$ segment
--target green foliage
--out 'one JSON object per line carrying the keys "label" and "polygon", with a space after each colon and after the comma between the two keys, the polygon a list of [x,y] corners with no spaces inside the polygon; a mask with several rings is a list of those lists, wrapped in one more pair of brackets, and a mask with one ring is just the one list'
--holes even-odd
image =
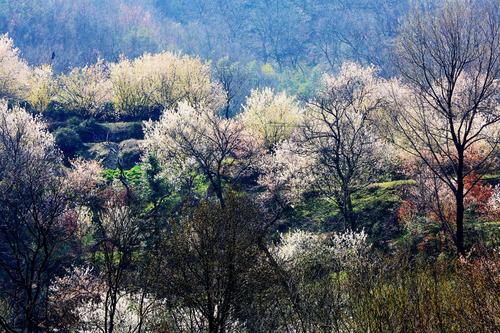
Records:
{"label": "green foliage", "polygon": [[121,166],[126,169],[132,168],[136,164],[140,161],[142,155],[141,142],[138,140],[132,139],[128,139],[130,140],[125,140],[120,143],[119,148],[119,155]]}
{"label": "green foliage", "polygon": [[278,86],[282,89],[288,91],[292,95],[296,95],[302,100],[309,100],[317,94],[317,89],[319,85],[324,71],[320,66],[310,66],[304,65],[297,69],[287,69],[278,75]]}
{"label": "green foliage", "polygon": [[83,143],[78,133],[73,128],[67,127],[62,127],[55,131],[54,135],[56,142],[59,147],[64,153],[67,157],[74,157],[83,147]]}
{"label": "green foliage", "polygon": [[381,189],[387,190],[394,189],[406,185],[413,185],[417,183],[413,180],[396,180],[392,181],[382,182],[376,183],[371,185],[370,188]]}
{"label": "green foliage", "polygon": [[[359,229],[363,229],[367,231],[370,239],[375,245],[385,248],[390,240],[397,238],[400,234],[400,230],[394,223],[401,198],[401,191],[408,186],[413,186],[415,182],[412,180],[399,180],[397,181],[378,183],[373,184],[357,192],[353,197],[353,207],[355,218],[359,225]],[[343,226],[340,212],[333,201],[315,194],[306,195],[305,201],[295,207],[295,211],[289,223],[289,227],[298,226],[309,229],[318,229],[323,231],[342,230]]]}
{"label": "green foliage", "polygon": [[53,122],[58,121],[65,121],[72,117],[78,116],[78,114],[73,110],[66,109],[64,106],[59,103],[55,101],[51,101],[47,107],[43,114],[46,119]]}
{"label": "green foliage", "polygon": [[[128,182],[134,185],[139,185],[143,182],[144,178],[144,172],[142,169],[141,165],[137,165],[127,170],[123,171],[125,177]],[[104,169],[104,178],[108,181],[112,181],[115,179],[119,179],[121,175],[121,171],[118,169]]]}
{"label": "green foliage", "polygon": [[[353,199],[353,206],[355,212],[371,211],[379,210],[384,210],[390,206],[399,203],[401,199],[398,191],[399,183],[397,186],[391,185],[385,185],[388,183],[381,183],[384,184],[380,187],[374,186],[366,188],[359,192]],[[407,184],[406,182],[401,184]]]}
{"label": "green foliage", "polygon": [[466,227],[464,232],[468,241],[468,246],[472,246],[479,243],[491,247],[497,246],[500,242],[500,220],[484,222],[485,221],[472,220]]}
{"label": "green foliage", "polygon": [[493,183],[500,182],[500,173],[496,173],[492,174],[488,174],[483,177],[484,180],[488,182]]}
{"label": "green foliage", "polygon": [[142,139],[144,136],[141,122],[114,122],[112,123],[101,123],[100,126],[105,130],[101,134],[105,133],[105,137],[101,137],[98,139],[115,142],[118,142],[129,139]]}
{"label": "green foliage", "polygon": [[90,118],[80,121],[76,129],[80,136],[83,142],[95,142],[100,140],[106,137],[107,129],[99,123],[98,124],[94,118]]}
{"label": "green foliage", "polygon": [[147,168],[145,168],[145,178],[147,185],[147,195],[148,201],[152,203],[156,203],[162,198],[170,194],[170,189],[168,185],[165,180],[160,177],[161,169],[159,161],[155,157],[154,155],[148,155],[146,158],[146,162]]}

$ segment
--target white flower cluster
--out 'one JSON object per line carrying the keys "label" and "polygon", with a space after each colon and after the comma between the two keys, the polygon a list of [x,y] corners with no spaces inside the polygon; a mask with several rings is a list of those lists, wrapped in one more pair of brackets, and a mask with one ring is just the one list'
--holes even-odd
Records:
{"label": "white flower cluster", "polygon": [[247,98],[246,103],[243,107],[243,112],[240,117],[245,126],[255,134],[255,136],[262,140],[266,148],[273,148],[277,145],[285,140],[289,139],[292,134],[301,121],[302,116],[302,112],[295,98],[283,92],[277,94],[270,88],[266,88],[261,90],[253,90],[250,96]]}
{"label": "white flower cluster", "polygon": [[350,268],[359,267],[366,262],[366,256],[368,252],[369,246],[367,239],[367,234],[363,231],[359,232],[347,231],[343,233],[323,234],[300,230],[289,232],[281,236],[280,243],[274,250],[274,254],[279,261],[286,265],[291,266],[298,264],[305,258],[319,258],[334,263],[343,268]]}
{"label": "white flower cluster", "polygon": [[344,267],[356,268],[366,263],[366,255],[368,254],[369,246],[366,233],[362,230],[361,232],[355,232],[350,230],[343,233],[335,233],[327,239],[327,243],[332,252],[333,258]]}
{"label": "white flower cluster", "polygon": [[21,60],[19,49],[15,48],[13,41],[7,34],[0,35],[0,98],[21,98],[25,96],[29,89],[28,82],[31,74],[30,72],[30,68],[26,62],[22,58]]}
{"label": "white flower cluster", "polygon": [[[26,159],[26,161],[42,160],[47,157],[56,153],[54,137],[49,133],[46,125],[36,117],[34,117],[23,109],[16,106],[10,111],[5,100],[0,100],[0,130],[3,138],[0,142],[0,161],[7,163],[23,162],[20,159]],[[18,160],[14,160],[11,156],[2,156],[2,154],[12,154],[14,151]],[[3,165],[4,172],[6,166]]]}
{"label": "white flower cluster", "polygon": [[107,110],[106,105],[112,103],[117,114],[121,116],[147,116],[150,110],[158,107],[164,109],[175,108],[179,102],[183,101],[194,107],[221,107],[224,103],[225,93],[220,85],[212,80],[210,63],[205,62],[198,58],[167,52],[155,54],[146,54],[133,60],[122,58],[118,63],[109,63],[99,60],[94,64],[72,69],[69,73],[54,76],[51,66],[30,67],[14,46],[13,40],[6,34],[0,36],[0,98],[9,98],[28,101],[39,112],[45,111],[52,100],[58,101],[68,108],[96,117]]}
{"label": "white flower cluster", "polygon": [[163,170],[164,176],[170,183],[179,185],[197,174],[202,174],[208,177],[215,177],[236,175],[243,169],[247,167],[249,162],[257,155],[258,144],[251,136],[247,135],[242,125],[238,120],[221,118],[218,112],[218,108],[203,107],[195,108],[182,101],[177,109],[166,110],[158,122],[149,121],[145,123],[145,136],[144,147],[146,152],[145,156],[152,155],[158,159]]}
{"label": "white flower cluster", "polygon": [[111,102],[113,98],[112,91],[112,85],[109,79],[109,71],[103,60],[98,60],[96,64],[83,67],[84,68],[73,68],[69,74],[59,77],[59,88],[57,98],[63,104],[72,109],[79,110],[84,110],[91,115],[95,116],[104,111],[104,107],[107,102]]}
{"label": "white flower cluster", "polygon": [[488,201],[487,205],[488,209],[496,214],[500,214],[500,185],[495,185],[492,190],[492,194]]}
{"label": "white flower cluster", "polygon": [[143,108],[160,106],[164,109],[174,108],[179,102],[183,101],[194,107],[198,107],[216,104],[222,105],[223,94],[219,87],[211,80],[211,69],[209,64],[202,62],[199,58],[195,58],[174,54],[170,52],[164,52],[157,54],[146,54],[134,60],[122,59],[117,63],[110,66],[115,108],[119,114],[135,114]]}
{"label": "white flower cluster", "polygon": [[283,201],[292,205],[300,200],[303,193],[309,190],[315,179],[315,175],[314,171],[316,160],[315,156],[306,150],[299,144],[293,140],[289,140],[278,145],[274,153],[263,156],[259,164],[260,169],[262,174],[258,180],[261,185],[265,187],[268,191],[266,195],[278,196]]}
{"label": "white flower cluster", "polygon": [[91,198],[97,194],[98,186],[104,182],[103,173],[103,168],[99,162],[92,160],[85,160],[81,158],[69,162],[71,163],[71,167],[66,176],[66,182],[69,190],[71,190],[74,194],[82,198]]}

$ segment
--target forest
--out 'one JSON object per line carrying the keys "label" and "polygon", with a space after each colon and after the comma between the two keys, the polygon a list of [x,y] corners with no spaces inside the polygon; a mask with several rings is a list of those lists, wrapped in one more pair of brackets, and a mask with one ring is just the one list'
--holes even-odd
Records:
{"label": "forest", "polygon": [[188,333],[277,332],[299,333],[431,332],[500,332],[500,0],[171,0],[80,0],[0,0],[0,332],[10,333]]}

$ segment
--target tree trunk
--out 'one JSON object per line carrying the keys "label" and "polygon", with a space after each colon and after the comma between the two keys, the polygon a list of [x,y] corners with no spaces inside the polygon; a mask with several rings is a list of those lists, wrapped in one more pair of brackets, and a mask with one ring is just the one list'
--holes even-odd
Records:
{"label": "tree trunk", "polygon": [[356,230],[356,224],[354,218],[352,203],[351,193],[349,187],[350,186],[344,185],[342,191],[342,207],[341,211],[344,219],[346,228],[351,228],[352,232]]}
{"label": "tree trunk", "polygon": [[352,231],[356,231],[357,226],[356,223],[354,216],[352,203],[352,199],[350,193],[349,193],[346,199],[346,204],[347,220],[350,226]]}
{"label": "tree trunk", "polygon": [[456,224],[456,242],[457,250],[458,254],[463,255],[465,255],[464,238],[463,224],[464,222],[464,213],[463,194],[461,199],[460,200],[457,196],[456,215],[457,213]]}
{"label": "tree trunk", "polygon": [[455,195],[456,201],[456,242],[457,252],[460,256],[465,254],[464,239],[464,232],[463,228],[464,222],[464,214],[465,210],[464,205],[464,175],[463,177],[464,169],[464,161],[463,152],[459,152],[458,156],[457,181],[457,191]]}
{"label": "tree trunk", "polygon": [[208,180],[209,178],[210,185],[207,191],[207,196],[213,195],[215,193],[216,196],[222,208],[226,207],[225,206],[224,193],[221,176],[219,174],[216,179],[211,175],[207,174]]}
{"label": "tree trunk", "polygon": [[215,318],[213,314],[210,314],[208,320],[208,332],[211,333],[218,333],[218,330],[217,326],[215,322]]}

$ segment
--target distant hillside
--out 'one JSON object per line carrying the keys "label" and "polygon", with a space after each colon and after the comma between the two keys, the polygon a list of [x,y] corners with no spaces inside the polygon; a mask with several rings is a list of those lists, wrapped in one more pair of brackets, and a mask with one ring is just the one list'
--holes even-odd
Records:
{"label": "distant hillside", "polygon": [[8,32],[22,52],[25,58],[33,64],[52,62],[56,70],[63,71],[71,67],[92,63],[99,57],[112,61],[116,60],[121,54],[131,57],[139,55],[146,51],[153,52],[164,49],[176,50],[210,59],[217,59],[227,56],[233,60],[243,63],[254,61],[273,64],[280,68],[322,65],[326,67],[337,67],[345,58],[380,66],[384,73],[392,73],[390,53],[392,39],[396,36],[400,20],[408,10],[408,0],[357,0],[353,1],[337,0],[258,0],[254,1],[236,0],[176,0],[172,1],[154,0],[129,1],[125,0],[88,0],[76,1],[54,0],[22,0],[16,1],[0,0],[0,33]]}

